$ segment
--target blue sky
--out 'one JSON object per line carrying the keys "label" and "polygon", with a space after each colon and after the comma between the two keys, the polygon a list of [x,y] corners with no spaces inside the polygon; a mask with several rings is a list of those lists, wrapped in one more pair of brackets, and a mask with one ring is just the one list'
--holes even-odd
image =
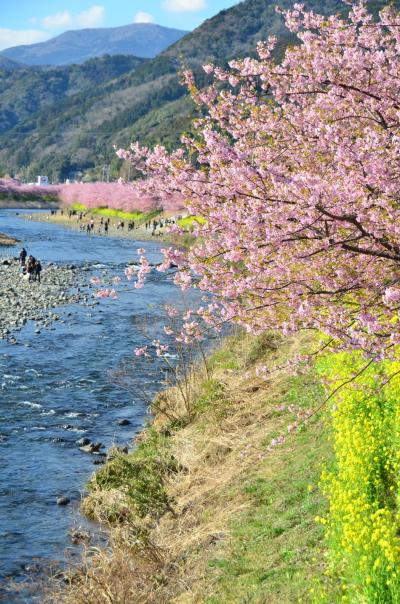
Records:
{"label": "blue sky", "polygon": [[79,29],[85,27],[111,27],[136,22],[152,22],[169,27],[192,30],[208,18],[227,8],[239,3],[239,0],[0,0],[1,9],[0,26],[0,50],[12,46],[43,41],[70,29]]}

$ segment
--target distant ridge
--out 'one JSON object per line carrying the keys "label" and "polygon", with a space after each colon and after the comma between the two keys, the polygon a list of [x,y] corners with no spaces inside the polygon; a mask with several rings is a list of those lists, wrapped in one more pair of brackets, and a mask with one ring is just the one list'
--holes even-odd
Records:
{"label": "distant ridge", "polygon": [[146,24],[142,23],[112,28],[96,28],[68,31],[47,41],[34,44],[17,46],[6,49],[0,53],[0,57],[5,58],[31,66],[45,65],[58,66],[82,63],[92,58],[108,55],[131,55],[144,58],[152,58],[184,36],[187,32],[181,30],[168,28],[153,24]]}
{"label": "distant ridge", "polygon": [[4,69],[8,71],[11,71],[20,68],[24,67],[21,63],[0,55],[0,69]]}

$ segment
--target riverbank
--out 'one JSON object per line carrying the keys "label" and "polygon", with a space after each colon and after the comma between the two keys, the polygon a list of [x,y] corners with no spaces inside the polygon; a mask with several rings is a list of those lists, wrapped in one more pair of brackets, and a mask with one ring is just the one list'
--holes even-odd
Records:
{"label": "riverbank", "polygon": [[14,333],[22,328],[29,321],[35,321],[36,330],[39,334],[41,329],[50,326],[52,322],[60,320],[60,316],[53,312],[54,308],[77,302],[89,302],[90,294],[87,288],[89,284],[85,267],[78,268],[74,266],[59,266],[52,263],[44,264],[40,283],[35,281],[29,282],[19,273],[19,261],[14,258],[4,258],[0,260],[2,278],[0,282],[0,339],[8,338],[11,343],[17,343]]}
{"label": "riverbank", "polygon": [[184,403],[176,388],[158,395],[153,405],[154,419],[136,441],[136,451],[126,455],[114,450],[113,457],[90,481],[88,497],[83,501],[83,512],[109,527],[112,548],[89,553],[80,571],[72,571],[45,601],[69,604],[119,602],[232,604],[242,602],[277,604],[314,601],[310,592],[324,572],[322,531],[314,516],[322,514],[326,505],[317,487],[322,466],[332,456],[322,417],[317,415],[300,431],[276,447],[273,442],[307,409],[320,403],[323,390],[312,369],[299,377],[287,369],[277,370],[272,380],[264,381],[255,376],[255,367],[266,363],[271,369],[282,366],[289,358],[310,347],[307,338],[285,339],[266,334],[257,338],[239,336],[230,338],[208,359],[208,378],[200,366],[192,376],[189,397]]}
{"label": "riverbank", "polygon": [[0,233],[0,246],[11,246],[15,245],[20,242],[19,241],[18,239],[11,237],[6,234],[2,233]]}
{"label": "riverbank", "polygon": [[[96,235],[101,235],[105,237],[115,237],[138,241],[155,241],[159,240],[172,243],[177,243],[177,237],[173,234],[167,233],[167,229],[166,220],[176,220],[177,217],[171,212],[152,212],[149,214],[144,214],[135,220],[135,229],[128,230],[128,221],[124,220],[124,228],[119,227],[122,218],[109,216],[109,228],[106,236],[101,221],[103,217],[96,212],[92,213],[88,210],[85,211],[85,215],[80,221],[79,216],[80,212],[74,215],[69,215],[68,208],[64,208],[63,213],[59,211],[55,214],[50,212],[37,214],[25,214],[24,218],[30,220],[49,223],[75,230],[80,231],[82,226],[85,226],[93,220],[94,226],[93,233]],[[152,226],[146,229],[146,223],[152,223],[154,219],[158,223],[154,230]]]}
{"label": "riverbank", "polygon": [[30,199],[25,197],[21,198],[17,197],[8,197],[0,196],[0,209],[17,209],[21,210],[38,209],[55,209],[59,208],[60,204],[57,200],[36,199]]}

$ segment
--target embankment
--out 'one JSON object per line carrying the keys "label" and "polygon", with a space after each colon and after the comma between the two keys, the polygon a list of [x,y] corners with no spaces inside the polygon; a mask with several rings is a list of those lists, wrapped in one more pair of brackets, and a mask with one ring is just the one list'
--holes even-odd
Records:
{"label": "embankment", "polygon": [[109,527],[111,548],[87,555],[80,570],[72,572],[46,596],[46,601],[68,604],[117,602],[236,603],[242,602],[267,603],[311,602],[310,591],[324,570],[322,537],[323,529],[314,519],[327,507],[317,486],[323,464],[333,456],[321,416],[317,415],[296,434],[284,439],[279,437],[311,407],[318,406],[323,396],[323,389],[313,369],[309,368],[299,375],[288,369],[278,369],[268,382],[256,376],[255,367],[266,362],[270,368],[281,367],[292,356],[310,348],[309,338],[285,339],[269,334],[256,338],[232,336],[208,360],[208,376],[204,367],[196,367],[189,382],[160,394],[153,404],[154,419],[139,436],[135,451],[126,455],[114,449],[109,462],[90,480],[88,497],[83,501],[83,512]]}
{"label": "embankment", "polygon": [[309,364],[290,363],[299,354],[316,350],[317,343],[308,335],[286,338],[267,333],[257,338],[239,336],[230,338],[209,358],[207,370],[199,366],[176,387],[161,393],[153,403],[154,419],[137,439],[136,449],[128,454],[117,448],[111,451],[108,463],[89,481],[89,493],[81,505],[86,515],[107,525],[110,531],[110,547],[85,557],[81,568],[70,573],[48,598],[58,604],[148,603],[259,604],[338,604],[344,602],[372,604],[398,604],[400,598],[399,474],[400,470],[400,363],[396,361],[367,361],[359,352],[325,353]]}
{"label": "embankment", "polygon": [[19,241],[18,239],[11,237],[6,234],[2,233],[0,233],[0,246],[9,246],[16,245]]}

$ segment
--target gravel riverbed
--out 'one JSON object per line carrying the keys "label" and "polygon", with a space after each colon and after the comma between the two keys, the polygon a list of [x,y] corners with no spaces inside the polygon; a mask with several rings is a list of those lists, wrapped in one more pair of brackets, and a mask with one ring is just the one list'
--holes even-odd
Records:
{"label": "gravel riverbed", "polygon": [[[53,321],[64,320],[60,315],[54,312],[55,308],[77,302],[89,304],[91,298],[89,288],[89,266],[77,267],[73,265],[60,266],[53,263],[42,264],[41,282],[29,282],[19,273],[19,261],[14,258],[2,258],[0,262],[0,339],[7,339],[12,343],[17,343],[14,333],[20,329],[29,321],[35,321],[35,328],[38,333],[42,327],[49,327]],[[95,300],[92,305],[99,304]]]}

